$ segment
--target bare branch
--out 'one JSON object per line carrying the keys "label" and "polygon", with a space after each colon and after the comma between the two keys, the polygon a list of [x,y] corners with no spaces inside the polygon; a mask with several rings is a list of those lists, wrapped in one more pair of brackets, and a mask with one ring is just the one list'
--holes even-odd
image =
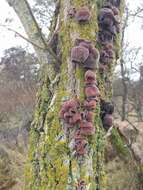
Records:
{"label": "bare branch", "polygon": [[[60,61],[50,47],[41,31],[41,30],[38,25],[35,18],[27,1],[28,0],[7,0],[7,1],[11,7],[12,6],[19,18],[28,36],[29,40],[29,41],[33,46],[40,62],[43,65],[48,64],[49,60],[49,54],[57,61],[59,62]],[[49,79],[52,80],[55,75],[54,66],[51,64],[50,63],[48,67]],[[36,47],[35,45],[36,43]]]}
{"label": "bare branch", "polygon": [[5,28],[9,31],[13,32],[20,37],[32,45],[40,49],[46,50],[42,47],[41,47],[33,42],[31,41],[27,38],[18,32],[6,25],[4,25],[0,24],[0,27],[4,27]]}

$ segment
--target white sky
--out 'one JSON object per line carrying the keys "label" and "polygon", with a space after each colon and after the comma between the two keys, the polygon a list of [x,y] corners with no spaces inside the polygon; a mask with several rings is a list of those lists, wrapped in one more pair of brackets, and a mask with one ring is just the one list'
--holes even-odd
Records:
{"label": "white sky", "polygon": [[[2,55],[4,50],[10,48],[10,47],[19,45],[25,48],[29,48],[29,46],[27,42],[19,37],[15,37],[15,34],[12,32],[8,31],[5,29],[1,27],[0,28],[0,58]],[[12,19],[13,20],[10,24],[10,27],[14,29],[20,33],[24,35],[26,35],[18,18],[12,8],[7,4],[6,0],[0,0],[1,1],[0,8],[0,24],[5,24],[5,20],[8,18]],[[126,40],[130,42],[131,46],[137,46],[143,47],[143,31],[141,31],[141,27],[139,22],[137,21],[136,21],[132,23],[128,29],[128,30],[126,34]],[[127,2],[129,2],[131,8],[134,9],[138,6],[139,6],[142,1],[143,0],[127,0]],[[31,2],[33,2],[33,0],[28,0]]]}

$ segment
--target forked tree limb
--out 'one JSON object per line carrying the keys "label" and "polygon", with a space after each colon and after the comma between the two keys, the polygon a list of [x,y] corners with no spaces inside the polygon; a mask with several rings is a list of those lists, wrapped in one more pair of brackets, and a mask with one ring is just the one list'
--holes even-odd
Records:
{"label": "forked tree limb", "polygon": [[[45,38],[36,20],[28,3],[27,0],[7,0],[8,4],[13,8],[20,20],[27,34],[29,41],[33,46],[33,48],[34,48],[40,63],[43,65],[46,64],[48,64],[49,60],[48,61],[49,57],[48,54],[52,55],[52,58],[58,62],[60,61],[52,50],[48,43],[47,43]],[[50,63],[48,68],[49,72],[49,78],[52,82],[52,80],[55,75],[54,66],[51,64]],[[35,45],[36,43],[36,47]]]}

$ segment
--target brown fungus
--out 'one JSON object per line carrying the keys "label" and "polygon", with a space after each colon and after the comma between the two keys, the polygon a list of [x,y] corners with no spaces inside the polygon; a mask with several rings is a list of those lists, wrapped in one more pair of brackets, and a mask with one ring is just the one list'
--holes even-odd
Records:
{"label": "brown fungus", "polygon": [[107,131],[113,124],[113,116],[110,114],[106,114],[103,119],[102,122],[103,122],[103,126]]}
{"label": "brown fungus", "polygon": [[80,129],[79,127],[80,133],[81,135],[86,136],[93,135],[95,132],[95,128],[92,122],[84,121],[80,123]]}
{"label": "brown fungus", "polygon": [[105,64],[109,64],[111,61],[108,54],[105,50],[101,50],[100,53],[100,63]]}
{"label": "brown fungus", "polygon": [[79,110],[80,106],[80,105],[79,101],[73,99],[68,101],[67,101],[63,104],[59,114],[61,119],[66,123],[72,125],[74,125],[81,121],[81,115]]}
{"label": "brown fungus", "polygon": [[119,15],[119,9],[114,6],[113,5],[112,10],[114,14],[115,15]]}
{"label": "brown fungus", "polygon": [[85,74],[85,84],[96,84],[96,76],[94,72],[90,70],[87,70]]}
{"label": "brown fungus", "polygon": [[113,50],[111,45],[110,47],[110,43],[109,45],[103,45],[105,46],[101,49],[100,54],[100,63],[105,64],[105,65],[111,63],[112,62],[115,55],[115,54]]}
{"label": "brown fungus", "polygon": [[76,46],[72,48],[71,53],[71,61],[77,63],[84,63],[87,59],[89,56],[89,50],[86,48],[82,46]]}
{"label": "brown fungus", "polygon": [[83,7],[81,8],[77,11],[75,16],[78,22],[83,23],[89,22],[89,21],[91,17],[90,11],[88,7]]}
{"label": "brown fungus", "polygon": [[85,95],[87,98],[92,97],[99,97],[100,96],[100,92],[97,86],[95,85],[89,85],[91,86],[86,86],[85,89]]}
{"label": "brown fungus", "polygon": [[98,36],[98,40],[101,44],[112,43],[113,43],[114,39],[114,35],[112,34],[113,33],[107,30],[104,30],[100,29],[99,32]]}
{"label": "brown fungus", "polygon": [[85,120],[89,122],[93,122],[94,117],[94,113],[91,111],[89,111],[85,110],[82,115],[83,120]]}
{"label": "brown fungus", "polygon": [[80,38],[77,38],[75,41],[75,46],[79,46],[80,45],[86,47],[88,50],[90,45],[91,45],[91,41]]}
{"label": "brown fungus", "polygon": [[101,64],[99,66],[99,73],[102,74],[106,73],[107,69],[107,65]]}
{"label": "brown fungus", "polygon": [[73,125],[78,124],[81,120],[81,115],[78,111],[78,113],[76,113],[70,118],[69,119],[69,124]]}
{"label": "brown fungus", "polygon": [[109,0],[109,1],[112,5],[116,7],[120,7],[121,1],[122,0]]}
{"label": "brown fungus", "polygon": [[90,69],[94,70],[97,69],[99,60],[99,56],[100,56],[99,52],[96,48],[92,47],[93,48],[90,48],[89,52],[90,52],[88,57],[86,61],[84,63],[83,67],[86,69]]}
{"label": "brown fungus", "polygon": [[101,100],[100,103],[101,111],[107,114],[113,114],[114,110],[114,106],[112,102],[107,102],[103,100]]}
{"label": "brown fungus", "polygon": [[76,155],[79,156],[84,156],[87,152],[86,147],[88,143],[84,138],[75,138],[74,141],[74,148],[76,152]]}
{"label": "brown fungus", "polygon": [[97,100],[90,100],[88,101],[87,99],[84,103],[84,105],[85,109],[90,110],[94,110],[95,109],[97,104]]}
{"label": "brown fungus", "polygon": [[115,19],[113,11],[109,8],[102,8],[100,11],[99,17],[98,18],[100,27],[104,28],[102,29],[110,28],[114,25],[115,21]]}

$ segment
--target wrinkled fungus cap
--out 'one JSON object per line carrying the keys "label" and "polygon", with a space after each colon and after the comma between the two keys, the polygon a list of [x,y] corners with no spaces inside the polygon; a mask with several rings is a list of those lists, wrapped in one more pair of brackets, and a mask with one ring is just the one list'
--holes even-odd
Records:
{"label": "wrinkled fungus cap", "polygon": [[86,48],[82,46],[76,46],[72,48],[71,53],[71,58],[72,62],[80,63],[84,63],[87,59],[89,55],[89,50]]}
{"label": "wrinkled fungus cap", "polygon": [[90,70],[87,70],[85,74],[85,82],[90,83],[95,83],[96,81],[96,76],[94,72]]}
{"label": "wrinkled fungus cap", "polygon": [[83,22],[81,23],[88,22],[90,20],[91,16],[90,12],[88,7],[84,7],[80,8],[77,12],[75,16],[78,22]]}
{"label": "wrinkled fungus cap", "polygon": [[97,86],[93,85],[94,86],[89,86],[85,87],[85,95],[88,99],[88,97],[100,96],[100,92]]}

